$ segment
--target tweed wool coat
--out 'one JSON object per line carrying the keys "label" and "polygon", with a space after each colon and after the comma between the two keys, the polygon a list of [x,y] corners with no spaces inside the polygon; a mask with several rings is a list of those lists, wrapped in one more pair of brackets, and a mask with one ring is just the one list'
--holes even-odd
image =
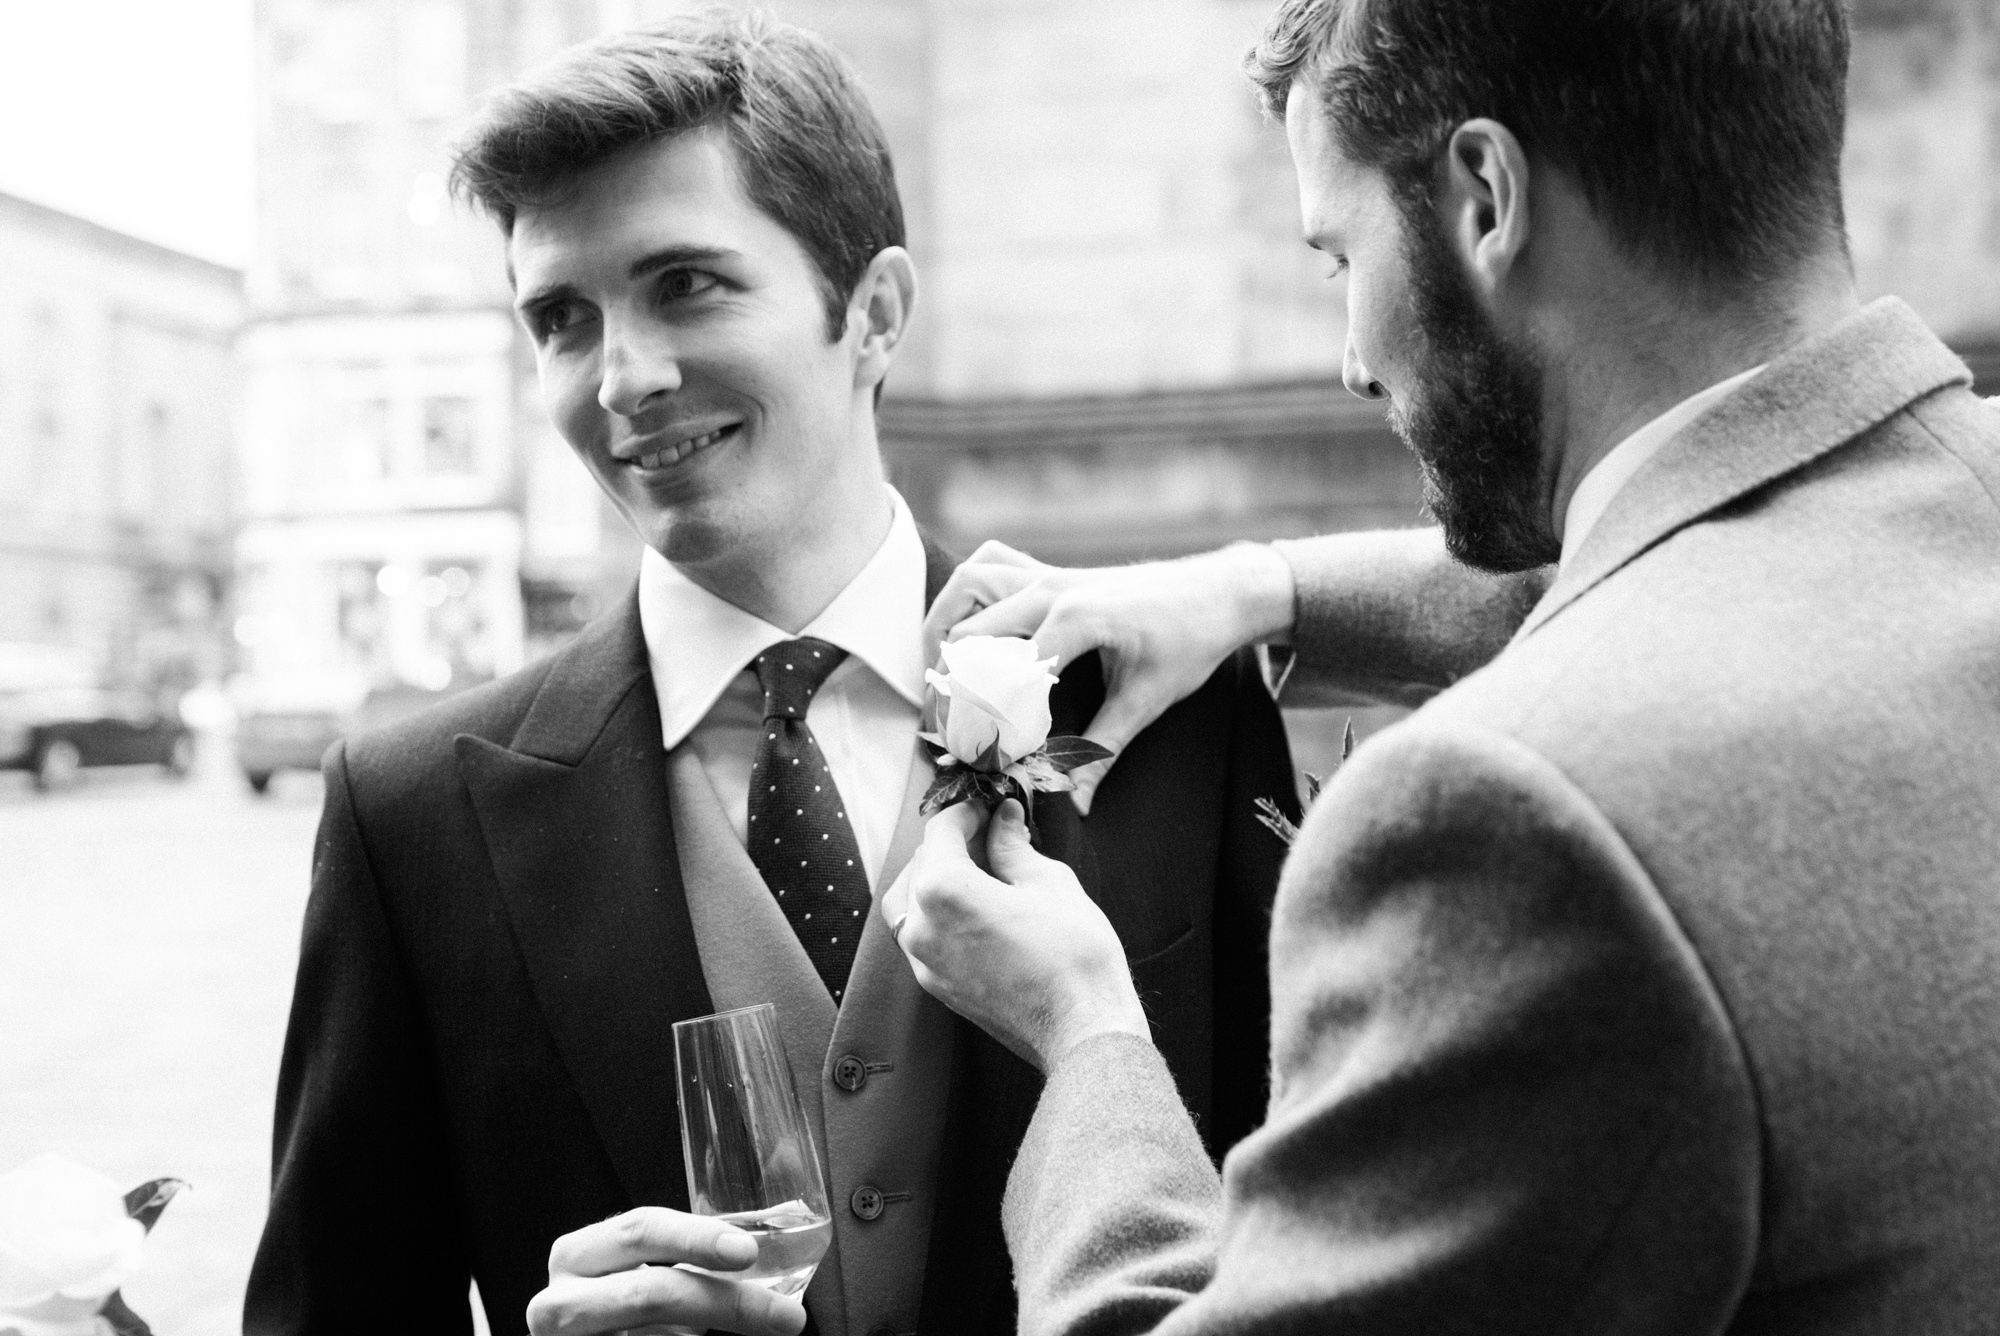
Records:
{"label": "tweed wool coat", "polygon": [[[1502,654],[1357,750],[1311,811],[1282,878],[1272,938],[1274,1091],[1265,1123],[1210,1173],[1153,1050],[1134,1038],[1092,1040],[1056,1066],[1012,1177],[1005,1211],[1027,1333],[1326,1333],[1929,1336],[1995,1331],[2000,1310],[2000,414],[1970,394],[1966,370],[1901,303],[1885,299],[1788,353],[1688,427],[1628,483]],[[1300,672],[1336,658],[1347,580],[1299,544]]]}

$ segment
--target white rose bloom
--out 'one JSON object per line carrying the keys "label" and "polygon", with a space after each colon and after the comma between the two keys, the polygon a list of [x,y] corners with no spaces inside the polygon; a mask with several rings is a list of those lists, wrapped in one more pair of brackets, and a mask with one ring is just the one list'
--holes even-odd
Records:
{"label": "white rose bloom", "polygon": [[1052,725],[1048,695],[1057,679],[1052,670],[1056,659],[1040,659],[1034,641],[1016,637],[973,636],[941,645],[940,662],[944,671],[928,670],[925,678],[936,694],[935,708],[937,732],[945,749],[962,762],[973,763],[997,741],[1002,769],[1043,747]]}
{"label": "white rose bloom", "polygon": [[105,1299],[140,1267],[146,1229],[126,1212],[122,1191],[108,1178],[55,1154],[46,1154],[0,1176],[0,1336],[92,1336],[109,1331],[109,1324],[96,1316]]}

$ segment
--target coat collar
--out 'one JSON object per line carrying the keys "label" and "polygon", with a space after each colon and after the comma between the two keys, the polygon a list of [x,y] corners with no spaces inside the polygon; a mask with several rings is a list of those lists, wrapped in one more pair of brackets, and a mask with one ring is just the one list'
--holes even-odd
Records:
{"label": "coat collar", "polygon": [[1969,372],[1904,303],[1886,297],[1775,359],[1765,370],[1677,435],[1620,490],[1576,553],[1517,632],[1517,640],[1531,634],[1582,595],[1672,534],[1760,487],[1819,458],[1941,387],[1969,381]]}

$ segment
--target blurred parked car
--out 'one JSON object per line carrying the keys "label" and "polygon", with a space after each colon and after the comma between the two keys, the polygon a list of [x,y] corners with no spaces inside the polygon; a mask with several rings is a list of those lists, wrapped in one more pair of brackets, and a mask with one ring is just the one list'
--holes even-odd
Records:
{"label": "blurred parked car", "polygon": [[284,770],[317,770],[327,748],[344,736],[387,723],[454,694],[458,687],[438,691],[404,684],[380,687],[359,695],[337,682],[297,682],[282,686],[250,684],[240,685],[235,744],[238,765],[251,789],[260,794],[267,791],[275,775]]}
{"label": "blurred parked car", "polygon": [[195,747],[192,731],[174,714],[160,709],[146,693],[90,687],[0,687],[0,768],[31,771],[39,789],[57,788],[73,780],[83,766],[160,765],[176,776],[186,775],[194,763]]}
{"label": "blurred parked car", "polygon": [[260,794],[267,791],[276,773],[287,769],[317,770],[324,751],[342,735],[348,711],[331,704],[300,704],[287,708],[258,708],[239,715],[235,731],[235,751],[238,765],[251,789]]}

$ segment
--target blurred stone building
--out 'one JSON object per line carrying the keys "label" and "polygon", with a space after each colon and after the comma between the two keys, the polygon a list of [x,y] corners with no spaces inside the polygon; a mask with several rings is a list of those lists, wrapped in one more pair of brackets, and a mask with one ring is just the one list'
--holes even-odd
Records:
{"label": "blurred stone building", "polygon": [[13,663],[33,677],[38,664],[64,663],[64,673],[169,695],[222,672],[233,505],[230,458],[239,384],[231,346],[243,314],[241,273],[10,195],[0,194],[0,681]]}
{"label": "blurred stone building", "polygon": [[[1337,307],[1294,238],[1282,141],[1261,127],[1230,55],[1255,31],[1264,0],[1087,4],[874,3],[778,4],[781,14],[824,32],[852,56],[882,111],[895,149],[924,287],[918,328],[892,380],[883,418],[893,469],[919,513],[952,542],[1001,535],[1057,556],[1103,557],[1183,550],[1236,535],[1416,518],[1410,470],[1369,409],[1347,405],[1325,373],[1338,354]],[[252,276],[239,599],[250,662],[272,673],[324,668],[437,684],[505,670],[570,631],[630,579],[632,545],[539,412],[530,351],[511,318],[498,235],[444,198],[446,147],[480,93],[572,42],[686,7],[635,0],[260,0],[260,239]]]}
{"label": "blurred stone building", "polygon": [[[1094,561],[1183,552],[1238,538],[1419,521],[1415,472],[1375,410],[1340,390],[1343,308],[1317,257],[1299,244],[1294,189],[1281,133],[1262,123],[1237,64],[1274,0],[778,0],[767,7],[826,35],[852,58],[888,126],[923,284],[917,322],[883,400],[884,439],[897,482],[935,532],[962,548],[996,535],[1056,559]],[[530,352],[510,317],[498,235],[445,199],[446,146],[481,93],[573,41],[694,6],[666,0],[259,0],[261,225],[251,287],[241,596],[252,657],[266,668],[338,662],[357,672],[436,684],[505,670],[568,633],[630,580],[632,544],[540,414]],[[1861,0],[1857,40],[1849,215],[1864,289],[1899,292],[1980,358],[2000,324],[1999,51],[1987,0]]]}

